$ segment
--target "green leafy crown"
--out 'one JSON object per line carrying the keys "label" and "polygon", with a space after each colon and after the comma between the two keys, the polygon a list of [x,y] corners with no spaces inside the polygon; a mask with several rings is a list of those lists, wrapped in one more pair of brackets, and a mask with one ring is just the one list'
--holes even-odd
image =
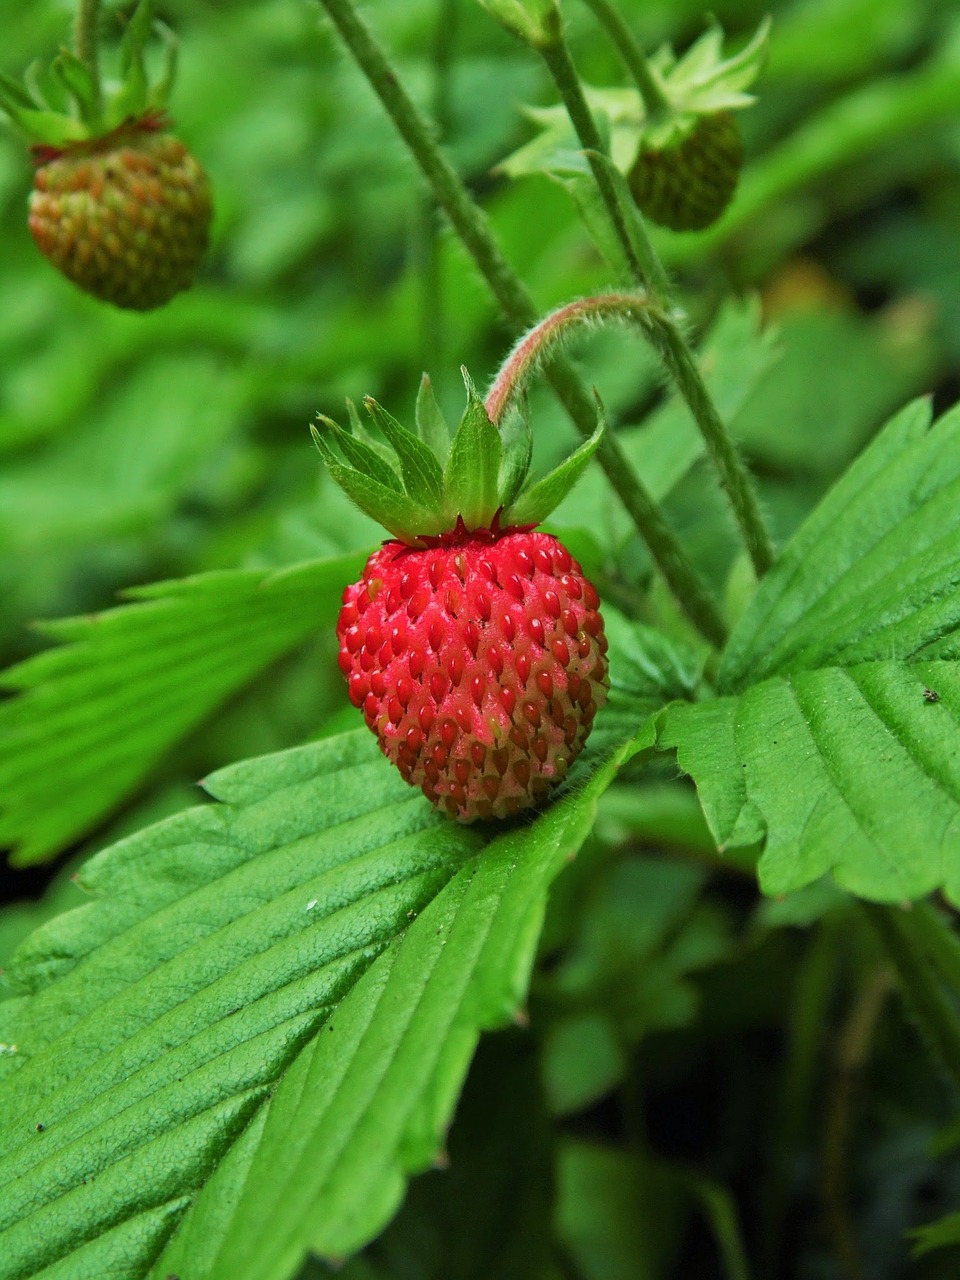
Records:
{"label": "green leafy crown", "polygon": [[[37,61],[28,68],[22,83],[0,72],[0,107],[33,143],[57,148],[102,137],[128,122],[150,114],[160,117],[167,104],[175,76],[178,45],[172,30],[153,17],[152,0],[141,0],[127,25],[119,47],[117,77],[103,82],[98,72],[65,46],[48,66]],[[156,34],[165,46],[160,76],[152,81],[148,76],[145,58],[146,43]]]}
{"label": "green leafy crown", "polygon": [[423,547],[453,531],[538,525],[573,487],[599,445],[603,431],[602,413],[595,433],[544,478],[528,484],[532,445],[530,426],[525,412],[511,411],[500,428],[493,423],[466,370],[461,370],[468,394],[466,407],[453,438],[437,403],[427,374],[423,376],[416,403],[415,431],[409,431],[369,396],[363,402],[383,441],[366,430],[354,405],[348,400],[349,429],[319,414],[320,430],[311,426],[312,435],[332,478],[357,506],[408,545]]}
{"label": "green leafy crown", "polygon": [[[636,88],[587,88],[585,92],[592,110],[607,133],[612,159],[623,174],[629,172],[641,150],[660,150],[687,137],[702,116],[746,108],[754,103],[755,97],[746,91],[758,76],[766,59],[770,22],[765,18],[748,44],[737,55],[723,59],[724,30],[714,21],[680,59],[667,43],[648,59],[651,73],[665,101],[666,109],[650,114]],[[565,174],[587,170],[587,165],[564,107],[559,105],[550,107],[525,107],[524,112],[541,130],[536,137],[503,160],[497,168],[513,177],[538,172]]]}

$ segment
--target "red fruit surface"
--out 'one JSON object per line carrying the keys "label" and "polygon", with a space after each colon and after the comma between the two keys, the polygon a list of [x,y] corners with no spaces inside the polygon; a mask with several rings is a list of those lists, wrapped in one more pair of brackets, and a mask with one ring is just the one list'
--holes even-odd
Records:
{"label": "red fruit surface", "polygon": [[440,546],[420,551],[390,540],[370,558],[360,581],[346,588],[338,623],[339,659],[353,703],[361,709],[381,748],[410,784],[419,786],[432,803],[460,821],[506,817],[543,801],[552,785],[562,780],[585,743],[597,711],[607,697],[607,647],[595,589],[559,540],[540,531],[483,531],[445,535]]}
{"label": "red fruit surface", "polygon": [[126,309],[144,310],[157,307],[191,284],[207,245],[212,209],[209,183],[203,169],[180,140],[168,133],[154,132],[155,122],[149,116],[96,141],[75,144],[48,157],[42,149],[30,202],[29,229],[40,250],[64,275],[92,295]]}

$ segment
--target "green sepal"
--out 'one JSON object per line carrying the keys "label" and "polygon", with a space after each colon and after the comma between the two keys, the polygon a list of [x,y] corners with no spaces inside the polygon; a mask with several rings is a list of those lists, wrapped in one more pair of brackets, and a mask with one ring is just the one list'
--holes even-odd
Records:
{"label": "green sepal", "polygon": [[376,520],[397,537],[414,546],[421,534],[431,535],[442,531],[442,521],[424,511],[406,495],[384,485],[370,475],[341,463],[316,429],[311,427],[314,441],[332,478],[357,507]]}
{"label": "green sepal", "polygon": [[159,19],[153,22],[153,30],[164,42],[163,64],[160,77],[149,89],[147,95],[147,106],[160,111],[167,107],[177,74],[179,51],[179,41],[172,29]]}
{"label": "green sepal", "polygon": [[509,411],[500,425],[502,449],[499,483],[500,503],[507,508],[518,496],[529,473],[532,457],[532,433],[526,396],[522,396],[516,406]]}
{"label": "green sepal", "polygon": [[[650,118],[637,89],[584,87],[584,93],[601,132],[609,130],[609,150],[615,165],[624,175],[630,171],[641,149],[659,150],[685,139],[703,116],[746,108],[753,104],[756,97],[747,91],[762,70],[767,54],[771,19],[766,17],[747,45],[731,58],[723,59],[723,30],[713,21],[704,33],[679,59],[668,44],[661,47],[649,59],[650,70],[669,107]],[[565,178],[585,171],[585,161],[575,132],[563,105],[522,108],[524,115],[533,122],[539,133],[498,164],[497,170],[515,178],[538,171]]]}
{"label": "green sepal", "polygon": [[[398,494],[404,493],[400,478],[389,463],[383,458],[368,444],[352,435],[326,416],[318,413],[317,417],[332,435],[345,458],[352,468],[369,475],[379,483]],[[319,434],[315,428],[310,428],[316,439]]]}
{"label": "green sepal", "polygon": [[349,425],[346,431],[365,444],[387,464],[392,472],[398,476],[396,454],[384,441],[374,436],[363,423],[355,404],[351,399],[347,397],[346,404],[348,413]]}
{"label": "green sepal", "polygon": [[125,80],[132,70],[136,74],[137,68],[144,69],[144,50],[153,30],[153,11],[152,0],[140,0],[126,27],[120,46],[120,74]]}
{"label": "green sepal", "polygon": [[0,106],[9,115],[14,116],[11,108],[33,111],[38,110],[38,104],[27,90],[25,86],[6,73],[0,72]]}
{"label": "green sepal", "polygon": [[580,477],[599,446],[605,429],[605,418],[602,404],[597,395],[598,415],[598,425],[593,435],[552,471],[521,494],[517,501],[504,511],[502,521],[503,525],[526,525],[539,524],[566,496]]}
{"label": "green sepal", "polygon": [[450,434],[449,427],[434,394],[429,374],[423,373],[418,391],[415,409],[415,420],[419,436],[431,450],[441,465],[445,466],[450,450]]}
{"label": "green sepal", "polygon": [[444,477],[444,505],[452,524],[461,516],[468,529],[489,526],[500,506],[498,484],[502,451],[500,434],[490,419],[467,370],[462,367],[461,371],[467,391],[467,405],[453,441]]}
{"label": "green sepal", "polygon": [[429,508],[439,510],[443,502],[443,473],[439,463],[431,450],[416,436],[405,428],[370,396],[364,398],[364,405],[373,420],[395,452],[399,462],[406,490],[413,501]]}
{"label": "green sepal", "polygon": [[[51,63],[36,61],[25,71],[23,86],[5,76],[0,76],[0,107],[31,142],[59,147],[102,137],[129,120],[141,118],[148,109],[163,110],[170,96],[176,69],[178,44],[174,33],[160,21],[154,21],[151,0],[140,0],[121,39],[118,58],[119,79],[100,84],[85,63],[69,50],[63,49]],[[165,50],[161,74],[152,86],[148,81],[144,48],[154,34],[162,40]]]}
{"label": "green sepal", "polygon": [[87,135],[87,131],[80,122],[72,121],[60,113],[48,110],[28,109],[17,106],[8,100],[0,102],[5,112],[17,127],[34,143],[41,143],[58,146],[66,142],[83,140]]}
{"label": "green sepal", "polygon": [[96,120],[98,111],[98,87],[89,67],[68,49],[63,48],[51,67],[52,74],[57,77],[75,102],[81,118],[87,125]]}

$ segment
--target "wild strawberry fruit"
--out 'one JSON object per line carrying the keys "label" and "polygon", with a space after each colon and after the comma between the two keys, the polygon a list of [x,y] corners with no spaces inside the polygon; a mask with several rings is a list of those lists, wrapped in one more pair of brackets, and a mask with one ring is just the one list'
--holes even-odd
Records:
{"label": "wild strawberry fruit", "polygon": [[[439,415],[425,379],[418,402],[419,435],[409,432],[369,399],[366,406],[398,457],[395,472],[355,418],[351,434],[321,417],[325,431],[314,435],[332,475],[361,507],[377,517],[396,535],[371,556],[360,580],[346,589],[338,622],[339,660],[351,701],[361,710],[387,758],[440,809],[460,821],[506,817],[543,802],[552,786],[561,781],[582,749],[607,692],[607,645],[596,592],[562,542],[534,527],[573,485],[599,442],[600,431],[546,479],[524,489],[529,459],[527,428],[502,439],[468,380],[468,406],[452,444],[435,431]],[[335,443],[348,463],[341,462],[330,446]]]}
{"label": "wild strawberry fruit", "polygon": [[101,138],[62,148],[35,148],[39,163],[30,200],[29,229],[42,253],[68,278],[94,296],[122,308],[140,310],[154,309],[191,285],[207,247],[212,210],[209,182],[203,169],[180,140],[163,130],[163,117],[151,112]]}
{"label": "wild strawberry fruit", "polygon": [[696,117],[687,135],[677,134],[662,148],[642,145],[628,176],[630,190],[640,210],[657,223],[678,231],[700,230],[710,226],[724,211],[735,191],[743,161],[743,148],[738,126],[733,113],[727,111]]}
{"label": "wild strawberry fruit", "polygon": [[[724,32],[715,22],[679,57],[665,44],[650,57],[643,88],[586,88],[586,95],[593,113],[606,123],[612,162],[624,174],[639,209],[653,221],[679,231],[701,230],[719,218],[734,194],[743,162],[743,147],[734,113],[752,105],[756,98],[747,91],[761,71],[766,56],[770,22],[765,18],[750,41],[733,56],[723,57]],[[527,113],[542,132],[501,163],[500,168],[512,176],[543,170],[568,178],[570,152],[579,146],[563,106],[528,108]]]}
{"label": "wild strawberry fruit", "polygon": [[[173,80],[175,44],[168,28],[152,21],[151,0],[140,0],[120,46],[120,79],[105,89],[95,68],[64,49],[51,66],[49,80],[55,92],[73,104],[69,113],[51,107],[32,90],[4,77],[0,82],[0,105],[28,137],[37,167],[30,203],[29,229],[42,253],[69,279],[96,297],[123,308],[141,310],[157,307],[191,284],[207,246],[212,209],[209,183],[201,165],[169,130],[164,108]],[[160,82],[150,87],[144,64],[144,45],[154,31],[167,43],[167,65]]]}

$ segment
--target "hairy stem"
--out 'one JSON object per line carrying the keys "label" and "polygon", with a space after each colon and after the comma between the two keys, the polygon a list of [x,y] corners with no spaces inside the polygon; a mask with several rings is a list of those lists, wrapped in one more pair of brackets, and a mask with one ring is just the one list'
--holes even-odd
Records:
{"label": "hairy stem", "polygon": [[943,944],[949,942],[949,952],[953,952],[954,938],[937,940],[930,937],[931,930],[948,930],[947,924],[932,911],[897,908],[864,902],[863,907],[896,971],[904,999],[924,1039],[956,1083],[960,1085],[960,1018],[956,1007],[943,988],[936,969],[943,971],[943,958],[947,951]]}
{"label": "hairy stem", "polygon": [[774,562],[773,546],[762,514],[754,484],[711,397],[682,329],[669,312],[670,281],[651,243],[639,215],[631,203],[625,200],[613,176],[610,158],[588,104],[561,30],[551,44],[538,46],[554,80],[589,163],[612,224],[636,284],[646,289],[664,307],[653,328],[659,351],[697,423],[718,476],[726,492],[757,575],[762,576]]}
{"label": "hairy stem", "polygon": [[519,339],[503,363],[486,398],[485,407],[491,421],[499,425],[507,410],[524,389],[536,368],[567,334],[569,330],[582,324],[609,319],[632,322],[649,332],[651,307],[645,296],[634,293],[608,293],[575,300],[553,311]]}
{"label": "hairy stem", "polygon": [[[353,0],[319,0],[409,149],[464,246],[470,254],[510,323],[520,330],[532,326],[538,319],[538,311],[526,288],[505,259],[486,218],[439,147],[430,125],[406,93],[389,61],[356,11]],[[727,629],[707,589],[652,498],[631,467],[613,433],[607,434],[595,456],[649,547],[655,561],[688,616],[712,644],[723,645]],[[597,406],[569,363],[555,356],[544,372],[582,435],[594,433]]]}
{"label": "hairy stem", "polygon": [[652,120],[669,109],[669,104],[629,26],[612,0],[584,0],[606,31],[632,77],[641,96],[648,118]]}
{"label": "hairy stem", "polygon": [[[418,211],[414,233],[414,253],[418,262],[421,287],[421,319],[420,332],[423,368],[432,363],[436,370],[436,388],[439,392],[444,384],[446,362],[443,287],[441,268],[439,216],[433,192],[426,191]],[[438,0],[432,52],[433,72],[432,98],[434,119],[440,137],[445,138],[451,130],[451,86],[457,30],[458,7],[457,0]]]}

